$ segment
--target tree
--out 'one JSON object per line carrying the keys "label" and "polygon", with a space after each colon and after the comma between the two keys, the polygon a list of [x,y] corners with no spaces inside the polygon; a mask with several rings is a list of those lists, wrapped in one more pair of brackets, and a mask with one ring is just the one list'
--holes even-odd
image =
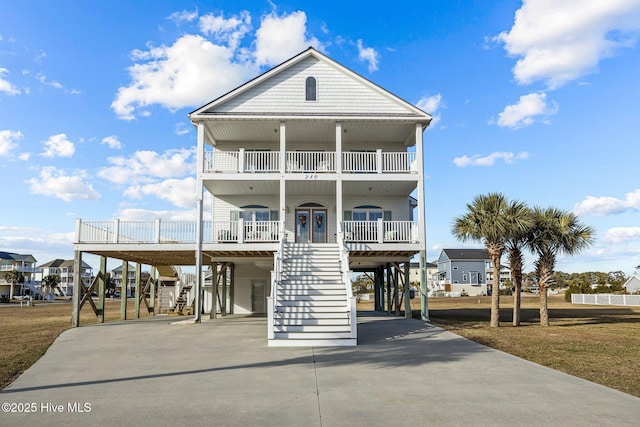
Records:
{"label": "tree", "polygon": [[505,212],[508,206],[508,201],[502,193],[490,193],[486,195],[477,195],[471,203],[467,205],[467,212],[461,216],[454,219],[452,234],[461,241],[478,241],[483,243],[488,250],[492,265],[493,273],[491,300],[491,314],[490,327],[499,327],[499,277],[501,257],[505,249],[505,238],[511,228]]}
{"label": "tree", "polygon": [[545,208],[535,207],[533,211],[534,225],[528,238],[528,244],[530,248],[537,256],[535,263],[536,274],[538,279],[540,303],[540,322],[542,326],[549,326],[549,322],[547,302],[547,289],[552,283],[557,254],[574,255],[591,245],[593,241],[594,229],[581,223],[576,214],[555,208]]}
{"label": "tree", "polygon": [[59,285],[60,281],[60,277],[57,275],[50,275],[52,274],[45,276],[42,281],[42,286],[47,288],[49,293],[53,293],[55,292],[55,288]]}
{"label": "tree", "polygon": [[15,270],[5,273],[5,280],[11,283],[10,290],[10,294],[9,298],[11,301],[14,297],[15,291],[15,285],[19,283],[21,284],[25,282],[25,278],[22,272]]}
{"label": "tree", "polygon": [[520,326],[521,291],[523,280],[523,267],[524,261],[523,250],[527,244],[527,238],[534,224],[532,213],[525,203],[517,201],[510,201],[505,212],[508,228],[505,238],[505,244],[510,265],[514,288],[513,326]]}

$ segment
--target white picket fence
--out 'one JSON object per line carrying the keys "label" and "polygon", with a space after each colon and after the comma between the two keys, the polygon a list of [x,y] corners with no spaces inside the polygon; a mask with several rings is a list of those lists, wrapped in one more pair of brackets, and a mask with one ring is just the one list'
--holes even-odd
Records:
{"label": "white picket fence", "polygon": [[628,295],[606,294],[571,294],[571,300],[572,304],[606,305],[627,306],[640,306],[640,295]]}

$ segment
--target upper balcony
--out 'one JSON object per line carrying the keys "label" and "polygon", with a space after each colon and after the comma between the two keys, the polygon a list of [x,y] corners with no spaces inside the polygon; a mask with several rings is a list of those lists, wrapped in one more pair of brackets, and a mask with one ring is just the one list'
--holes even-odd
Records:
{"label": "upper balcony", "polygon": [[243,149],[236,151],[208,151],[204,153],[204,173],[279,173],[283,169],[285,173],[347,173],[360,174],[364,173],[395,174],[418,173],[416,158],[416,152],[385,152],[379,149],[374,152],[341,152],[342,167],[339,172],[337,158],[341,153],[323,151],[286,151],[284,168],[281,169],[280,151],[250,151]]}

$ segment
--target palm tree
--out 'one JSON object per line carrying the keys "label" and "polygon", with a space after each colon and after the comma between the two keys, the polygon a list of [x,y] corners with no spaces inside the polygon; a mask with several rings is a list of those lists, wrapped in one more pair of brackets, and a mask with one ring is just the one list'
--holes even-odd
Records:
{"label": "palm tree", "polygon": [[514,287],[513,326],[520,326],[521,289],[523,280],[523,265],[524,261],[523,250],[527,244],[527,238],[534,224],[532,213],[525,203],[517,201],[513,201],[509,203],[505,212],[510,227],[505,240],[505,244],[509,261]]}
{"label": "palm tree", "polygon": [[509,203],[502,193],[490,193],[476,196],[471,203],[467,205],[467,212],[463,215],[454,219],[452,234],[461,241],[481,241],[487,248],[492,264],[493,272],[490,327],[499,327],[499,282],[500,260],[505,247],[505,238],[510,228],[505,212]]}
{"label": "palm tree", "polygon": [[535,263],[536,274],[538,279],[540,303],[540,322],[542,326],[549,326],[549,322],[547,302],[547,289],[552,282],[557,254],[575,255],[592,244],[595,231],[592,227],[582,224],[574,213],[561,210],[553,207],[544,209],[537,207],[532,210],[535,224],[528,238],[528,244],[530,248],[538,257]]}
{"label": "palm tree", "polygon": [[11,301],[14,297],[15,291],[15,286],[18,282],[21,284],[25,282],[25,278],[22,272],[17,270],[13,270],[5,273],[5,280],[11,283],[10,290],[10,294],[9,298]]}

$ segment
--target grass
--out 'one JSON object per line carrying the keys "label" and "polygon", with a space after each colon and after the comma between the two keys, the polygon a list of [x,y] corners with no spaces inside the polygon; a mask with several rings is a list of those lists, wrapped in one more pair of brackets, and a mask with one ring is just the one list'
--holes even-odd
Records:
{"label": "grass", "polygon": [[[512,301],[511,297],[501,297],[501,328],[489,328],[490,297],[473,297],[429,299],[429,310],[431,321],[441,327],[480,343],[548,367],[640,397],[640,370],[637,365],[640,358],[640,307],[619,307],[572,305],[559,296],[552,296],[549,301],[551,327],[541,327],[538,323],[538,299],[533,297],[522,298],[522,327],[511,326]],[[4,388],[41,357],[59,334],[70,327],[71,304],[36,302],[36,307],[0,307],[0,367],[0,388]],[[106,321],[120,320],[120,301],[106,301],[105,314]],[[95,315],[86,304],[81,313],[81,324],[95,323]],[[414,315],[420,316],[418,299],[412,301]],[[372,303],[362,302],[357,308],[372,310]],[[128,303],[128,315],[133,319],[133,302]],[[142,316],[146,316],[146,309],[141,309]]]}
{"label": "grass", "polygon": [[538,297],[523,297],[520,327],[512,327],[512,315],[513,303],[511,297],[501,297],[501,322],[499,328],[489,328],[490,308],[490,297],[471,297],[451,299],[429,299],[430,320],[435,324],[477,342],[551,368],[640,397],[640,370],[637,362],[640,358],[640,307],[623,307],[575,305],[565,302],[563,296],[549,296],[550,327],[539,326]]}
{"label": "grass", "polygon": [[[7,386],[41,357],[57,337],[65,330],[71,327],[71,319],[72,305],[68,301],[52,303],[48,302],[35,301],[35,305],[30,307],[22,307],[18,304],[0,307],[0,363],[3,368],[0,372],[0,390]],[[105,302],[105,321],[120,320],[120,300]],[[80,324],[96,323],[95,315],[87,302],[81,311]],[[133,301],[129,300],[127,310],[129,318],[133,318],[134,312]],[[141,307],[141,316],[146,316],[146,306]]]}

